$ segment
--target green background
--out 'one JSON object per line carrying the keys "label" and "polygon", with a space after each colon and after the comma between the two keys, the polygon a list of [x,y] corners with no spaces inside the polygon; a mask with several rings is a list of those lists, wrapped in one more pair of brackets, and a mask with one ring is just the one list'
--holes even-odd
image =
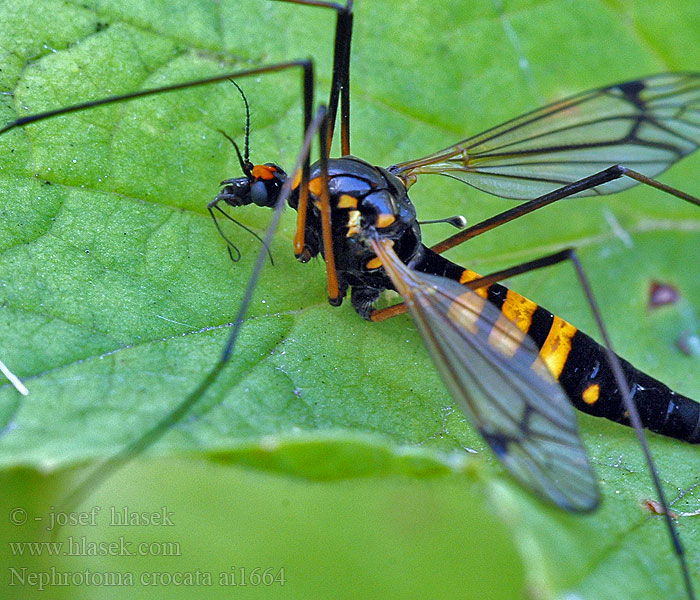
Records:
{"label": "green background", "polygon": [[[24,380],[31,394],[23,399],[8,383],[0,387],[0,516],[2,575],[5,597],[214,597],[233,593],[218,584],[218,572],[285,569],[285,584],[237,586],[235,593],[268,597],[670,598],[682,596],[680,575],[661,522],[639,504],[654,495],[632,431],[582,415],[581,430],[601,482],[604,504],[596,514],[579,518],[539,504],[510,480],[461,416],[441,383],[409,317],[374,325],[360,320],[348,304],[333,310],[325,300],[323,263],[299,264],[291,256],[294,215],[287,214],[273,247],[277,266],[265,269],[232,363],[191,417],[169,433],[148,455],[112,478],[77,510],[101,506],[96,523],[68,528],[58,538],[179,544],[180,556],[99,557],[95,556],[19,557],[9,541],[48,541],[49,514],[91,461],[109,455],[142,432],[199,383],[223,344],[260,244],[240,230],[230,229],[244,255],[232,265],[205,211],[221,180],[238,174],[235,156],[217,128],[241,138],[243,115],[240,99],[229,83],[52,120],[0,137],[0,359]],[[380,166],[424,155],[551,100],[588,88],[664,70],[697,70],[699,15],[696,2],[497,2],[360,2],[356,6],[352,69],[352,152]],[[44,2],[4,2],[1,32],[2,121],[69,103],[310,54],[317,60],[320,99],[329,82],[333,15],[328,11],[269,2]],[[680,336],[698,330],[700,221],[697,210],[651,190],[635,189],[617,197],[567,201],[455,249],[451,257],[483,273],[571,245],[578,247],[619,353],[679,391],[698,397],[700,357],[683,355],[675,345]],[[253,109],[252,160],[292,165],[300,143],[299,77],[291,72],[241,81]],[[463,213],[471,223],[513,205],[447,179],[426,176],[410,191],[423,219]],[[510,285],[592,334],[596,332],[569,265],[514,280]],[[699,461],[695,447],[654,436],[650,443],[675,511],[694,511]],[[39,592],[36,586],[13,585],[11,567],[34,573],[132,572],[135,587],[78,584]],[[174,526],[109,527],[109,509],[126,507],[133,512],[171,511]],[[184,573],[213,573],[212,587],[138,585],[141,572]],[[696,517],[678,520],[696,585],[700,589],[700,528]],[[650,312],[646,304],[652,280],[674,284],[683,295],[680,304]],[[696,194],[698,157],[690,157],[662,180]],[[244,208],[236,216],[262,232],[270,212]],[[26,510],[27,524],[10,523],[13,508]],[[442,225],[425,232],[430,241],[451,233]]]}

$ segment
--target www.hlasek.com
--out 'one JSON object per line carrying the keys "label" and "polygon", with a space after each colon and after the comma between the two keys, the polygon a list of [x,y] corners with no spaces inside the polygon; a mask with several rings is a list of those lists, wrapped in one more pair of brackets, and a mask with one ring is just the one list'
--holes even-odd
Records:
{"label": "www.hlasek.com", "polygon": [[135,544],[123,536],[114,541],[108,542],[103,541],[97,542],[89,540],[87,536],[70,536],[64,541],[43,542],[29,541],[20,541],[8,542],[11,555],[16,557],[43,556],[182,556],[180,543],[176,541],[146,541]]}

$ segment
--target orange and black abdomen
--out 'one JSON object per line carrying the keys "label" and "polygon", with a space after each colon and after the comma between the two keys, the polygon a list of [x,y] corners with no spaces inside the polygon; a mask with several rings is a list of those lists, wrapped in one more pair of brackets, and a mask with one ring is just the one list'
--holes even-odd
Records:
{"label": "orange and black abdomen", "polygon": [[[585,333],[533,302],[499,284],[493,284],[474,291],[494,305],[532,339],[540,350],[540,356],[553,376],[557,379],[574,406],[583,412],[627,425],[631,425],[604,348]],[[639,370],[623,359],[619,358],[624,374],[644,427],[661,434],[693,443],[700,443],[700,403],[674,392],[662,383]],[[415,268],[420,271],[447,277],[465,284],[480,277],[477,273],[461,267],[427,249],[424,258]]]}

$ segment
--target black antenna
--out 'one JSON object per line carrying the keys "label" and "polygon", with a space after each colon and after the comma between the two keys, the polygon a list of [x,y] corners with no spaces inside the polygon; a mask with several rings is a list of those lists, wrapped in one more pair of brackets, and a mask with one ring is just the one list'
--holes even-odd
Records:
{"label": "black antenna", "polygon": [[[249,161],[247,156],[242,156],[239,147],[233,138],[228,135],[225,131],[220,129],[218,130],[233,146],[237,154],[241,168],[245,176],[250,180],[254,179],[252,172],[253,164]],[[246,135],[246,147],[243,149],[247,151],[247,132]],[[222,182],[222,184],[226,182]]]}
{"label": "black antenna", "polygon": [[[217,219],[214,210],[218,211],[223,216],[255,237],[265,248],[269,257],[271,265],[275,266],[270,248],[258,234],[223,210],[218,204],[218,200],[214,200],[208,204],[208,209],[210,214],[219,233],[226,243],[230,259],[234,262],[238,262],[241,257],[241,252],[233,242],[226,236]],[[252,171],[253,166],[249,158],[250,118],[250,110],[248,101],[241,87],[232,79],[228,80],[237,88],[244,102],[246,116],[245,121],[244,146],[244,151],[242,155],[238,145],[235,140],[224,131],[220,129],[218,130],[233,146],[236,152],[242,171],[247,178],[252,181],[254,178]]]}
{"label": "black antenna", "polygon": [[[299,67],[303,69],[305,80],[311,77],[313,67],[309,60],[293,60],[214,76],[197,80],[189,81],[156,88],[151,88],[130,93],[117,95],[67,106],[19,118],[0,128],[0,135],[6,132],[33,122],[37,122],[57,116],[86,110],[91,108],[164,93],[206,85],[239,77],[282,71],[289,68]],[[308,122],[311,122],[311,108],[305,95],[305,111],[308,116]]]}
{"label": "black antenna", "polygon": [[[245,107],[246,118],[245,123],[244,151],[243,156],[246,164],[250,166],[249,153],[250,122],[250,111],[249,104],[245,95],[242,89],[234,80],[230,80],[233,85],[238,89],[243,100]],[[237,151],[239,149],[236,147]],[[235,147],[235,141],[234,144]]]}

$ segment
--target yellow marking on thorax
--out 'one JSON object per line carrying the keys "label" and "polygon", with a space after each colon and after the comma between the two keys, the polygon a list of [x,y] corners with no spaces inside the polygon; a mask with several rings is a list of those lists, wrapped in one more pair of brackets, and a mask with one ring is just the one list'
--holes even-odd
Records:
{"label": "yellow marking on thorax", "polygon": [[351,237],[360,233],[360,223],[361,215],[360,211],[354,210],[350,210],[348,217],[348,232],[345,237]]}
{"label": "yellow marking on thorax", "polygon": [[381,214],[377,216],[376,223],[376,227],[380,228],[384,228],[388,227],[395,222],[396,218],[393,214]]}
{"label": "yellow marking on thorax", "polygon": [[337,208],[341,209],[346,208],[350,208],[354,209],[357,208],[358,202],[357,198],[347,194],[342,194],[339,199],[337,204]]}
{"label": "yellow marking on thorax", "polygon": [[309,189],[310,193],[316,196],[320,196],[323,188],[323,183],[321,177],[317,177],[309,180]]}
{"label": "yellow marking on thorax", "polygon": [[591,405],[595,404],[598,401],[600,393],[600,387],[598,383],[589,385],[582,393],[582,398],[586,404]]}
{"label": "yellow marking on thorax", "polygon": [[571,350],[571,340],[578,329],[555,315],[548,335],[541,349],[539,354],[546,364],[551,374],[558,380]]}

